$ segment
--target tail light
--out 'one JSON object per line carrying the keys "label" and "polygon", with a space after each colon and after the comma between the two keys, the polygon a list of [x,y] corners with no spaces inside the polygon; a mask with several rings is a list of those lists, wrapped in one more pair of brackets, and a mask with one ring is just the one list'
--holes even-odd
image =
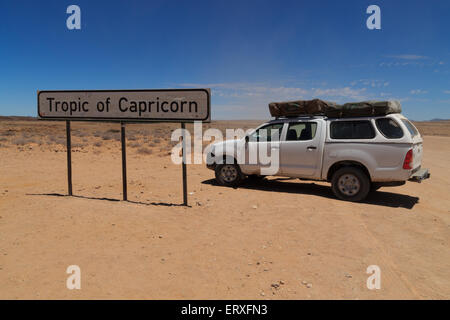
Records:
{"label": "tail light", "polygon": [[413,152],[411,148],[407,153],[404,160],[403,165],[403,169],[414,169],[412,168],[413,156]]}

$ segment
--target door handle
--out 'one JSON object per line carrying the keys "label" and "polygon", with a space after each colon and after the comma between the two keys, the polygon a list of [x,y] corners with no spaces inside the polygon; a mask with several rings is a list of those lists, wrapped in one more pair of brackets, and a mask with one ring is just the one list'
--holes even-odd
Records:
{"label": "door handle", "polygon": [[312,150],[314,150],[318,148],[315,146],[308,146],[307,149],[307,150],[311,151]]}

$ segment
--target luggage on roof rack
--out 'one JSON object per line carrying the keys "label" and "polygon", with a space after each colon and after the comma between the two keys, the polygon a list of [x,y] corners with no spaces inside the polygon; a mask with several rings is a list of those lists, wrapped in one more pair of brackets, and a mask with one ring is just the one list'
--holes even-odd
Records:
{"label": "luggage on roof rack", "polygon": [[325,115],[332,118],[351,117],[380,116],[395,113],[401,113],[401,105],[399,101],[392,100],[388,101],[367,101],[346,103],[341,105],[331,102],[318,99],[312,100],[302,100],[283,102],[273,102],[269,104],[269,109],[272,117],[293,117],[313,115]]}
{"label": "luggage on roof rack", "polygon": [[272,117],[295,117],[303,115],[323,115],[329,108],[337,106],[334,102],[330,102],[318,99],[312,100],[301,100],[282,102],[273,102],[269,104],[269,109]]}
{"label": "luggage on roof rack", "polygon": [[381,116],[394,113],[401,113],[401,105],[399,101],[392,100],[388,101],[367,101],[346,103],[342,105],[337,105],[333,107],[328,108],[326,115],[329,117],[353,117],[376,116]]}

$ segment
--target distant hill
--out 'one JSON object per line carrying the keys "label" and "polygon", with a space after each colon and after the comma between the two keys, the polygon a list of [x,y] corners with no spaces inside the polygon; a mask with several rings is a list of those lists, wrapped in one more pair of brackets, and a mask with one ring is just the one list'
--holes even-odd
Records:
{"label": "distant hill", "polygon": [[36,117],[24,116],[0,116],[0,121],[30,121],[37,120],[37,118]]}
{"label": "distant hill", "polygon": [[450,119],[443,119],[439,118],[435,118],[428,121],[449,121]]}
{"label": "distant hill", "polygon": [[[0,121],[32,121],[37,120],[37,117],[25,116],[1,116],[0,114]],[[429,120],[416,120],[410,119],[410,121],[415,122],[435,122],[446,121],[450,121],[450,119],[436,118]],[[224,119],[220,120],[212,120],[214,121],[218,121],[222,122],[233,121],[231,122],[241,121],[245,122],[246,121],[266,121],[266,119],[258,120],[255,119],[251,120],[231,120],[233,119],[227,120],[222,120]]]}

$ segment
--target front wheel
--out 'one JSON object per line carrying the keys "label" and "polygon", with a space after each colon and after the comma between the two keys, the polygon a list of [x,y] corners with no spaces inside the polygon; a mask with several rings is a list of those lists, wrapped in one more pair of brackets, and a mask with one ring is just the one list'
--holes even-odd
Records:
{"label": "front wheel", "polygon": [[239,166],[236,164],[221,164],[216,166],[215,173],[216,178],[217,182],[221,185],[233,187],[236,187],[242,180],[242,175]]}
{"label": "front wheel", "polygon": [[357,202],[362,200],[366,197],[370,190],[371,184],[369,179],[365,173],[361,169],[354,167],[345,167],[340,169],[335,172],[332,178],[332,188],[333,192],[339,199],[349,201],[353,201]]}

